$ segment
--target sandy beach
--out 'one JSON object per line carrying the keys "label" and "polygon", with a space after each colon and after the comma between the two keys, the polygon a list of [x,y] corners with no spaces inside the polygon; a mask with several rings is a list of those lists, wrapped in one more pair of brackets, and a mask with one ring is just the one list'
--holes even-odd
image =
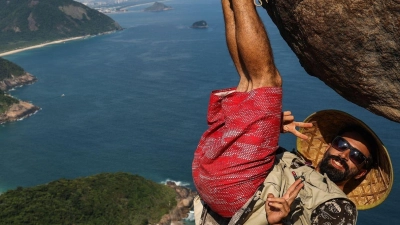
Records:
{"label": "sandy beach", "polygon": [[75,37],[66,39],[58,40],[46,43],[41,44],[28,47],[14,50],[6,52],[0,53],[0,57],[13,54],[24,51],[37,48],[40,48],[48,45],[57,44],[69,41],[81,39],[85,38],[85,36],[78,36],[80,37]]}

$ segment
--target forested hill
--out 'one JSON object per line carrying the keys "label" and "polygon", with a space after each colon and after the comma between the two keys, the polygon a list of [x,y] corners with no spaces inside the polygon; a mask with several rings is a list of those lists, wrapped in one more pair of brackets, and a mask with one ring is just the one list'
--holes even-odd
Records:
{"label": "forested hill", "polygon": [[[5,116],[8,117],[4,113],[14,104],[18,104],[20,101],[5,93],[5,91],[16,86],[33,83],[37,79],[32,75],[28,73],[21,67],[5,59],[0,58],[0,124],[8,120]],[[21,116],[25,116],[26,113],[21,113]],[[27,113],[28,113],[31,112],[29,108]],[[19,118],[14,118],[17,119]]]}
{"label": "forested hill", "polygon": [[26,74],[25,73],[24,69],[17,65],[5,59],[1,58],[0,59],[0,81],[5,80],[3,79],[11,78],[16,76],[20,76],[24,74]]}
{"label": "forested hill", "polygon": [[97,34],[122,29],[119,24],[109,17],[80,3],[70,0],[0,0],[0,52],[13,49],[30,46],[46,42],[73,37]]}
{"label": "forested hill", "polygon": [[1,224],[93,224],[107,224],[126,225],[130,224],[141,225],[155,224],[176,205],[176,192],[167,186],[147,180],[139,176],[125,173],[107,173],[73,180],[62,179],[43,185],[27,188],[20,187],[15,190],[11,190],[0,195],[0,218]]}

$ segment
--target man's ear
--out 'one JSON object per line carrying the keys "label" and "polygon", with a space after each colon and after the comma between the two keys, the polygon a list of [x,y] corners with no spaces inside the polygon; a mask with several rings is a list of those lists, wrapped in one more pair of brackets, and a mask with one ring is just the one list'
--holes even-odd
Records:
{"label": "man's ear", "polygon": [[360,172],[353,178],[355,179],[359,179],[365,176],[368,172],[368,170],[364,169],[360,169]]}

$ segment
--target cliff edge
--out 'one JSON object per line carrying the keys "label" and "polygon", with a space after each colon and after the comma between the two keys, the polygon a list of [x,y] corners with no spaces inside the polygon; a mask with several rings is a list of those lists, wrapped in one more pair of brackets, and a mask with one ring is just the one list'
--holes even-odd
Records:
{"label": "cliff edge", "polygon": [[0,113],[0,124],[8,122],[10,122],[25,118],[33,114],[39,110],[40,110],[40,108],[28,102],[20,101],[17,103],[12,104],[6,112],[2,113]]}
{"label": "cliff edge", "polygon": [[30,103],[18,100],[5,92],[18,86],[30,84],[34,83],[37,79],[32,74],[28,73],[21,67],[5,59],[0,58],[0,124],[3,123],[13,121],[24,118],[34,113],[40,109],[40,108]]}
{"label": "cliff edge", "polygon": [[24,75],[18,76],[11,76],[11,78],[7,78],[3,80],[0,80],[0,90],[5,91],[6,91],[15,87],[19,87],[18,86],[31,84],[37,81],[37,78],[33,76],[33,75],[29,73],[25,73]]}

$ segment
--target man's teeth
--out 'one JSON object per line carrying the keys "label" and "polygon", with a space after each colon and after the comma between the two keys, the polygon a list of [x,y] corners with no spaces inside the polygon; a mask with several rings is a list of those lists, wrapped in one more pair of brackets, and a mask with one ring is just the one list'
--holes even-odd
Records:
{"label": "man's teeth", "polygon": [[343,167],[341,163],[339,161],[335,160],[332,161],[337,165],[341,167]]}

